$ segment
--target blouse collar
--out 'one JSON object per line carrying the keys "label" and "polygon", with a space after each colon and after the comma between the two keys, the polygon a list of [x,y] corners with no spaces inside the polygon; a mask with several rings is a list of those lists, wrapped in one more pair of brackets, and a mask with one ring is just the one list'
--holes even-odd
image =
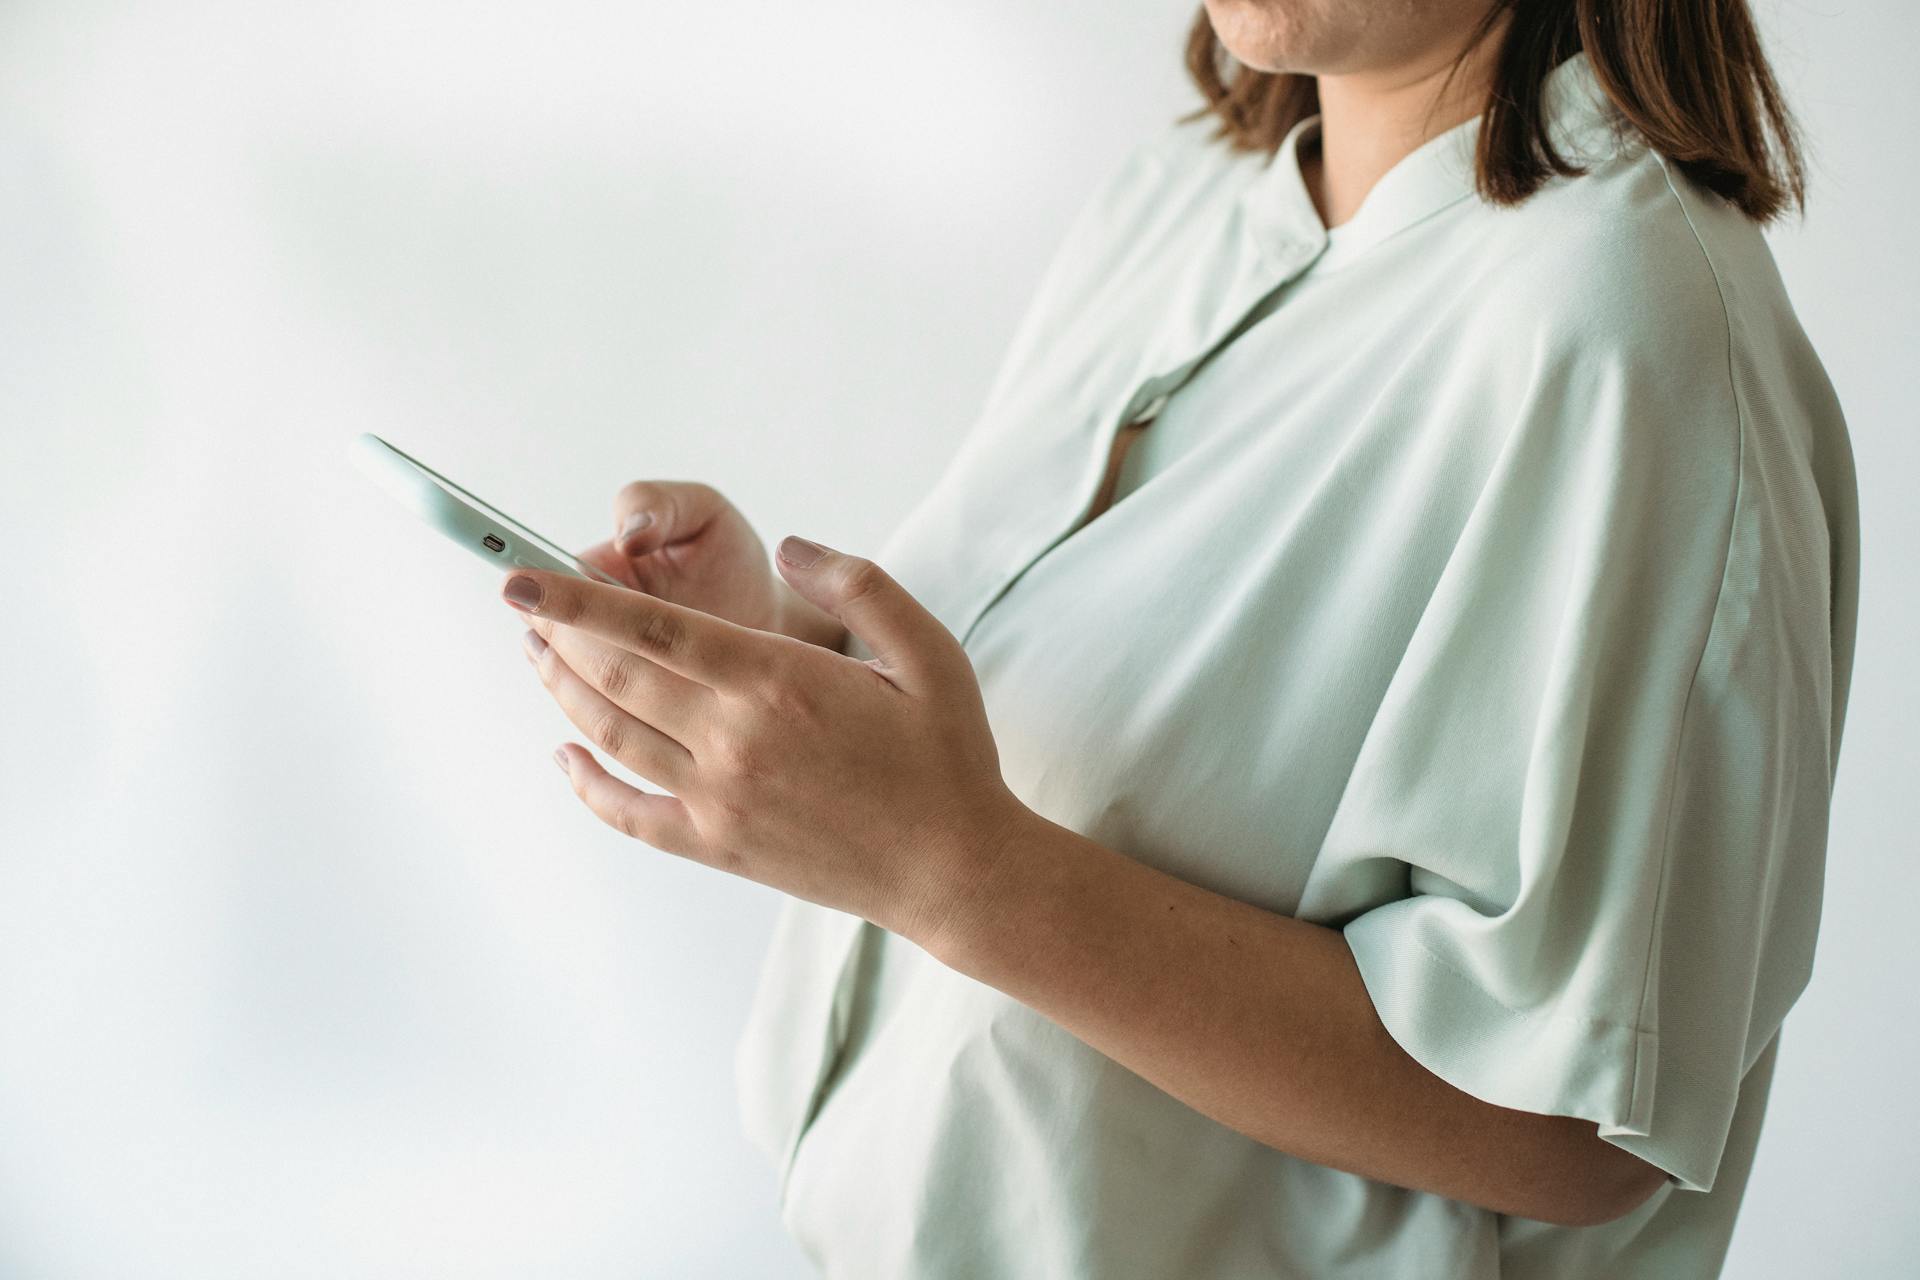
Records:
{"label": "blouse collar", "polygon": [[[1309,260],[1322,267],[1357,256],[1393,235],[1474,194],[1474,155],[1480,124],[1477,116],[1435,136],[1401,159],[1376,183],[1351,219],[1329,231],[1322,222],[1304,182],[1299,163],[1300,147],[1319,132],[1320,117],[1317,113],[1296,123],[1241,197],[1242,212],[1266,259],[1291,274]],[[1622,143],[1611,105],[1598,85],[1585,52],[1578,52],[1549,73],[1543,85],[1543,106],[1549,133],[1562,154],[1577,163],[1590,163],[1612,153]]]}

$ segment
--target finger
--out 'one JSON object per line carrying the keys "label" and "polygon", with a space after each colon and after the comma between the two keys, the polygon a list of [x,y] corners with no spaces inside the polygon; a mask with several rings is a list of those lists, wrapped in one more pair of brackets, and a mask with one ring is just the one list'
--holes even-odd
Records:
{"label": "finger", "polygon": [[619,551],[611,539],[588,549],[579,557],[633,589],[671,600],[672,567],[666,561],[667,549],[630,557]]}
{"label": "finger", "polygon": [[611,539],[596,544],[576,554],[578,559],[615,578],[630,588],[636,590],[646,590],[632,561],[615,549]]}
{"label": "finger", "polygon": [[693,732],[713,720],[715,695],[711,689],[688,680],[659,665],[576,628],[548,624],[546,633],[534,632],[557,653],[566,668],[620,708],[682,744],[690,744]]}
{"label": "finger", "polygon": [[554,754],[561,768],[567,773],[575,794],[606,824],[628,836],[664,852],[693,857],[702,845],[683,802],[675,797],[658,795],[634,787],[608,773],[589,750],[565,743]]}
{"label": "finger", "polygon": [[636,481],[623,487],[614,500],[615,546],[622,554],[632,557],[644,555],[665,545],[694,537],[712,520],[726,510],[729,504],[718,491],[703,483],[680,481]]}
{"label": "finger", "polygon": [[502,586],[502,599],[523,612],[584,631],[714,689],[732,689],[746,685],[758,667],[765,667],[771,656],[768,647],[783,638],[739,626],[703,612],[675,604],[644,593],[543,570],[516,569]]}
{"label": "finger", "polygon": [[681,743],[607,699],[567,666],[554,648],[530,640],[526,648],[542,682],[566,716],[590,741],[638,775],[676,794],[686,789],[692,778],[693,758]]}
{"label": "finger", "polygon": [[798,537],[787,537],[779,544],[776,556],[783,576],[806,600],[835,617],[871,650],[889,678],[903,687],[913,688],[964,655],[952,633],[886,572],[870,560],[850,556]]}

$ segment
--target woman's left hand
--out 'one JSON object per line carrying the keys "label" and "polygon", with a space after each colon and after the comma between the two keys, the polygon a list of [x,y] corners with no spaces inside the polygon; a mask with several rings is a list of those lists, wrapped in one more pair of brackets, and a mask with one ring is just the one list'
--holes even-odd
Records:
{"label": "woman's left hand", "polygon": [[802,898],[863,917],[924,946],[952,926],[1029,810],[1005,787],[977,681],[965,653],[950,631],[875,564],[790,537],[777,555],[781,573],[803,597],[840,620],[875,656],[866,662],[789,637],[742,626],[642,593],[550,572],[516,569],[503,587],[503,599],[523,611],[532,629],[525,641],[543,684],[589,741],[670,795],[648,793],[615,778],[586,749],[567,743],[556,754],[576,793],[604,822],[649,845],[746,877]]}

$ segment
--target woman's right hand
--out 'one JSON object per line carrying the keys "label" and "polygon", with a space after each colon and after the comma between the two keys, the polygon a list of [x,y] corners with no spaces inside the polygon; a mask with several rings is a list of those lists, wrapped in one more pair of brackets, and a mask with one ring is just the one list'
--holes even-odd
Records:
{"label": "woman's right hand", "polygon": [[614,505],[615,536],[580,553],[579,557],[633,589],[743,625],[838,649],[847,634],[843,625],[799,596],[774,570],[763,542],[738,509],[710,485],[683,481],[636,481],[619,490]]}

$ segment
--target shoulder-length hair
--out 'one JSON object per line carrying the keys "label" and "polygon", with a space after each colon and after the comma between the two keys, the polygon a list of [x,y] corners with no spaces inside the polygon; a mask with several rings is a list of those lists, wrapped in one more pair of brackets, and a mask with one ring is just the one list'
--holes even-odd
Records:
{"label": "shoulder-length hair", "polygon": [[[1550,71],[1584,49],[1600,88],[1645,142],[1701,185],[1723,196],[1756,222],[1766,223],[1790,207],[1804,209],[1804,169],[1798,131],[1762,49],[1746,0],[1496,0],[1464,46],[1469,51],[1486,39],[1503,14],[1510,20],[1494,60],[1494,82],[1481,118],[1476,157],[1476,186],[1488,201],[1509,205],[1521,202],[1555,174],[1572,176],[1583,171],[1554,150],[1540,92]],[[1318,111],[1317,83],[1311,75],[1257,71],[1238,63],[1219,41],[1203,6],[1190,30],[1185,63],[1207,103],[1181,119],[1219,118],[1215,139],[1225,139],[1233,150],[1274,152],[1294,124]]]}

